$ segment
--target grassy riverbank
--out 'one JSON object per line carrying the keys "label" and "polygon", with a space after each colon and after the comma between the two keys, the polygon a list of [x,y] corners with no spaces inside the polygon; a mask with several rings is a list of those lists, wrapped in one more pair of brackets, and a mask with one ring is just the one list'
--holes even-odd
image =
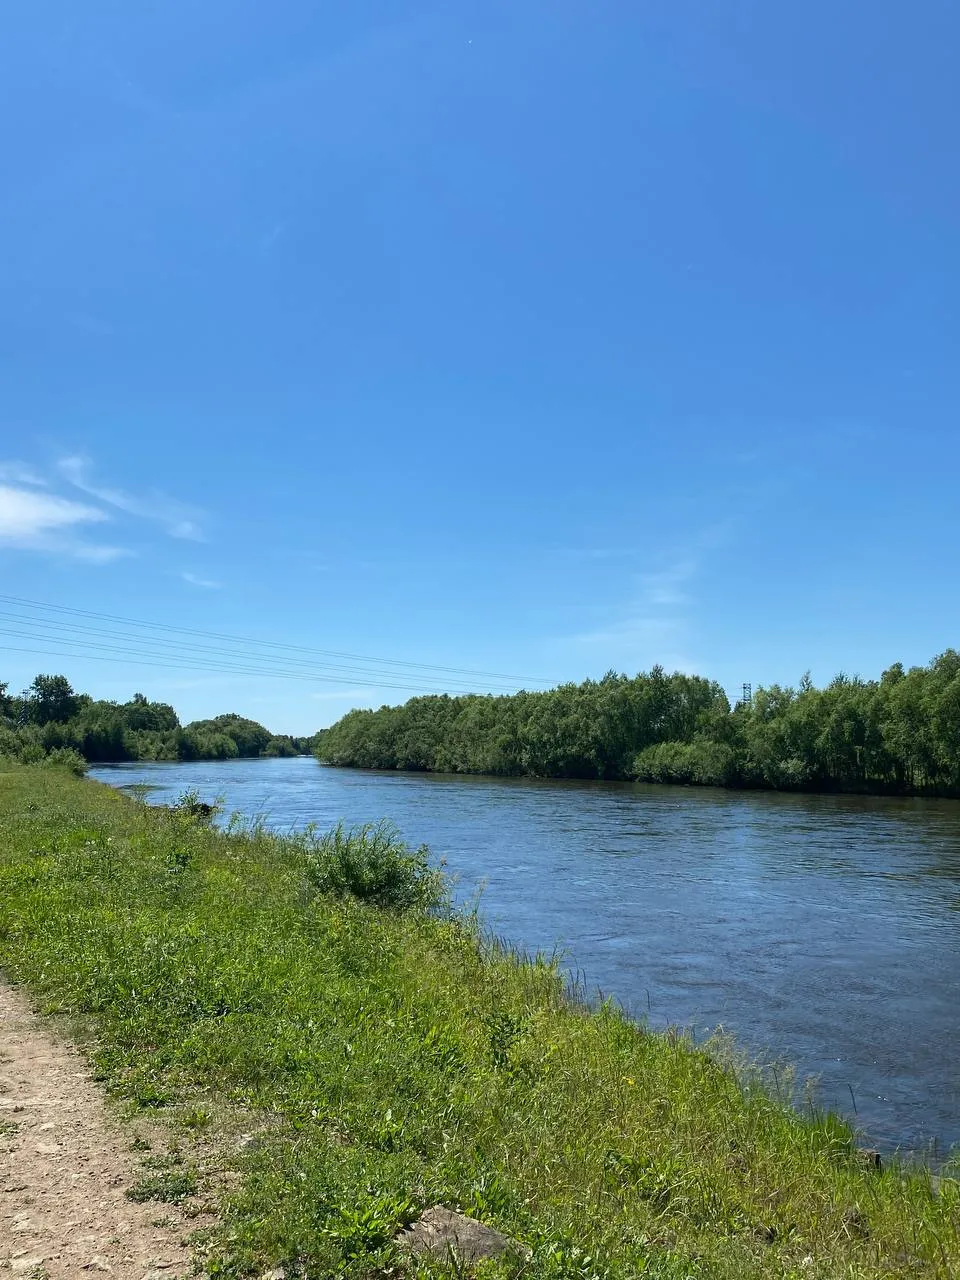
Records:
{"label": "grassy riverbank", "polygon": [[[949,1181],[936,1196],[926,1175],[865,1169],[844,1126],[830,1117],[803,1119],[680,1038],[650,1035],[609,1008],[590,1013],[570,1001],[549,965],[521,962],[482,943],[471,924],[423,910],[437,887],[416,858],[399,866],[391,848],[378,880],[403,909],[360,901],[349,889],[375,889],[368,865],[351,864],[356,846],[251,832],[217,833],[189,813],[147,808],[108,788],[47,769],[12,767],[0,773],[0,966],[48,1011],[81,1017],[94,1037],[99,1074],[135,1110],[166,1115],[186,1131],[216,1130],[223,1107],[245,1111],[261,1137],[230,1158],[238,1171],[205,1261],[211,1276],[255,1276],[280,1263],[291,1277],[414,1275],[413,1266],[388,1243],[397,1230],[430,1204],[456,1206],[509,1233],[530,1249],[529,1257],[486,1264],[485,1275],[582,1280],[594,1277],[947,1277],[960,1273],[960,1195]],[[191,1191],[189,1170],[178,1170],[180,1193]]]}

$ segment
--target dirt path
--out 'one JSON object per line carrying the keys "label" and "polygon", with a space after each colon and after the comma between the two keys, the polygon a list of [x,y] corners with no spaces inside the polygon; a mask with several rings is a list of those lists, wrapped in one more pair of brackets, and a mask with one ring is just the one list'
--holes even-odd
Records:
{"label": "dirt path", "polygon": [[79,1052],[54,1037],[18,992],[0,982],[0,1275],[86,1280],[99,1275],[132,1280],[169,1280],[191,1274],[190,1252],[181,1242],[190,1228],[171,1205],[128,1200],[124,1191],[141,1176],[136,1154],[130,1150],[132,1132],[123,1131],[112,1120]]}

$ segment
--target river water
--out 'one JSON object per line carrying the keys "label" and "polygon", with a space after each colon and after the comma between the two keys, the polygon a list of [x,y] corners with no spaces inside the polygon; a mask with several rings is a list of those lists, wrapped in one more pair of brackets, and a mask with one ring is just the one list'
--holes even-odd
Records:
{"label": "river water", "polygon": [[728,792],[628,784],[555,782],[336,770],[301,759],[96,767],[91,775],[114,785],[150,784],[153,802],[169,803],[188,788],[279,829],[390,818],[411,843],[427,842],[458,880],[458,896],[468,900],[482,888],[481,913],[495,932],[527,951],[561,949],[566,967],[654,1027],[676,1024],[692,1029],[698,1040],[720,1025],[749,1053],[791,1061],[800,1077],[819,1077],[818,1101],[849,1116],[876,1145],[939,1157],[960,1141],[960,802]]}

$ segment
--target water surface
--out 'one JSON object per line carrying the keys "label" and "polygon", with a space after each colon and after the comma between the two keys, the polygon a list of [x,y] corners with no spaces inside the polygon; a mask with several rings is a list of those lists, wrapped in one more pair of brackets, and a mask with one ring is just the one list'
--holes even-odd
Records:
{"label": "water surface", "polygon": [[568,966],[650,1024],[693,1026],[698,1039],[720,1024],[751,1052],[788,1058],[802,1076],[820,1077],[819,1099],[853,1118],[879,1146],[943,1152],[960,1139],[960,802],[724,792],[628,784],[552,782],[334,770],[302,759],[97,767],[91,774],[115,785],[149,784],[148,801],[167,804],[188,788],[224,800],[227,810],[262,816],[277,829],[391,818],[410,842],[429,844],[458,879],[462,898],[483,887],[482,912],[494,931],[527,950],[562,948]]}

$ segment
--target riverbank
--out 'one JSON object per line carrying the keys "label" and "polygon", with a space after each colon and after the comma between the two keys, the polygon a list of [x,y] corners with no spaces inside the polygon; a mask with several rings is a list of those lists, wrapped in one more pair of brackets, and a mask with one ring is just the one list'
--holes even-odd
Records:
{"label": "riverbank", "polygon": [[490,950],[467,922],[360,902],[329,870],[329,852],[307,838],[281,838],[260,830],[221,834],[186,813],[148,808],[109,788],[48,770],[16,768],[0,774],[0,966],[50,1011],[84,1018],[95,1037],[98,1074],[137,1113],[165,1111],[187,1131],[216,1126],[222,1105],[247,1110],[260,1135],[236,1157],[237,1180],[213,1236],[202,1246],[209,1275],[240,1276],[283,1264],[290,1275],[375,1274],[406,1266],[389,1240],[433,1203],[460,1208],[522,1242],[531,1257],[497,1262],[490,1273],[550,1277],[950,1276],[960,1265],[960,1201],[950,1181],[935,1195],[925,1174],[865,1168],[848,1130],[833,1118],[803,1119],[680,1038],[648,1034],[608,1008],[591,1013],[570,1002],[554,969]]}

